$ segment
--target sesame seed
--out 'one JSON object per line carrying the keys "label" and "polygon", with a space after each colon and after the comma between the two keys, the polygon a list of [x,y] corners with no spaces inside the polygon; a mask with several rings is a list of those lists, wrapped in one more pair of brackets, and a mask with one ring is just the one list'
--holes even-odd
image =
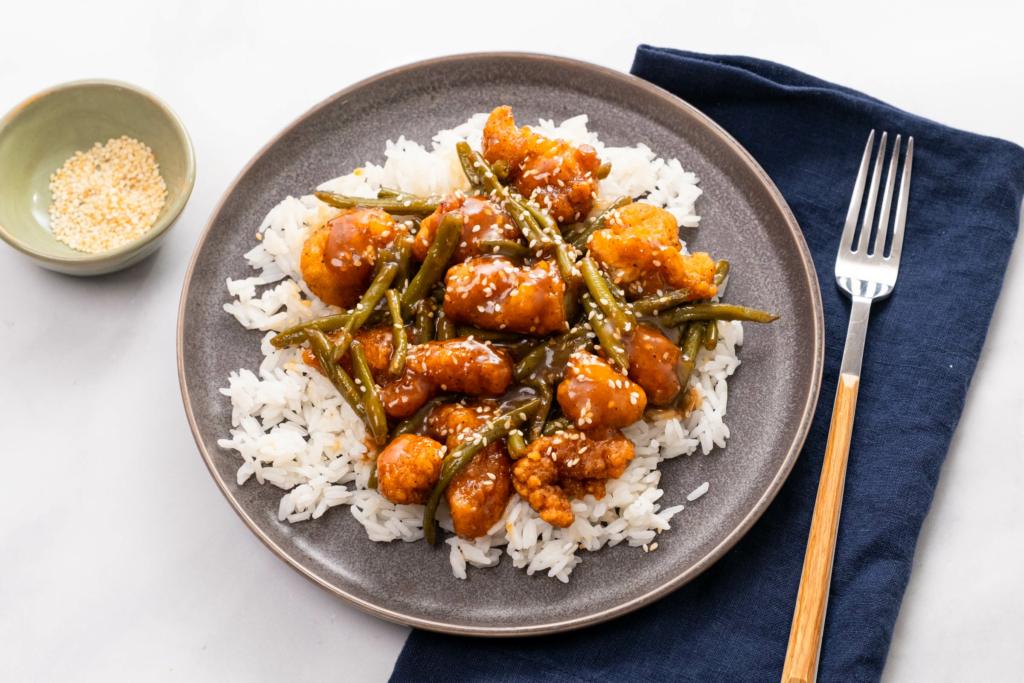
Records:
{"label": "sesame seed", "polygon": [[54,202],[49,208],[51,230],[57,238],[76,250],[91,253],[102,253],[136,240],[152,228],[164,205],[167,193],[165,183],[159,172],[159,166],[150,148],[137,140],[123,136],[103,144],[97,143],[87,153],[78,152],[50,177],[50,188]]}

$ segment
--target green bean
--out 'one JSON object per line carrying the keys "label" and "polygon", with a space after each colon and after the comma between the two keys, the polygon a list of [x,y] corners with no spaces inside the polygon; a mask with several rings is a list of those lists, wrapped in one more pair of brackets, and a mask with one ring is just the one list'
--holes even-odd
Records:
{"label": "green bean", "polygon": [[601,277],[615,301],[619,304],[625,314],[627,323],[629,323],[627,333],[635,330],[637,321],[634,313],[627,301],[624,291],[615,283],[611,279],[605,272],[599,271]]}
{"label": "green bean", "polygon": [[510,457],[514,460],[518,459],[524,456],[528,450],[528,447],[521,431],[517,429],[510,432],[506,440],[506,446]]}
{"label": "green bean", "polygon": [[659,316],[662,323],[667,326],[675,326],[685,322],[713,320],[736,320],[763,323],[770,323],[781,317],[763,311],[736,305],[720,303],[697,303],[680,306],[665,312]]}
{"label": "green bean", "polygon": [[691,300],[691,293],[688,288],[684,288],[667,292],[660,296],[652,296],[643,298],[633,302],[632,307],[635,314],[645,316],[656,315],[661,311],[667,310]]}
{"label": "green bean", "polygon": [[470,325],[456,325],[457,337],[465,337],[472,336],[482,341],[503,342],[511,342],[520,340],[524,335],[518,333],[490,330],[486,330]]}
{"label": "green bean", "polygon": [[498,199],[507,199],[510,195],[509,191],[505,188],[497,177],[493,172],[490,165],[479,152],[471,151],[468,157],[483,189],[490,193],[496,194]]}
{"label": "green bean", "polygon": [[527,202],[523,202],[523,205],[534,219],[542,228],[545,232],[556,244],[556,259],[563,279],[568,283],[578,279],[578,271],[575,266],[576,260],[576,251],[562,239],[561,231],[556,221],[547,213]]}
{"label": "green bean", "polygon": [[437,341],[447,341],[455,338],[459,336],[456,327],[444,312],[443,307],[437,308],[435,322],[435,337]]}
{"label": "green bean", "polygon": [[504,341],[500,340],[488,342],[494,346],[506,349],[510,352],[514,360],[518,361],[535,349],[540,342],[538,338],[522,337],[516,340]]}
{"label": "green bean", "polygon": [[685,388],[687,385],[703,340],[705,323],[699,321],[689,323],[683,333],[682,338],[679,377],[680,375],[680,385]]}
{"label": "green bean", "polygon": [[391,286],[396,289],[402,289],[408,282],[411,262],[413,237],[409,235],[401,235],[388,247],[381,249],[374,267],[373,275],[375,279],[386,263],[396,263],[399,269],[395,280]]}
{"label": "green bean", "polygon": [[527,432],[527,437],[530,442],[540,437],[549,412],[551,408],[554,397],[554,393],[551,386],[543,382],[535,381],[526,381],[523,384],[532,388],[537,392],[541,402],[537,409],[530,418],[529,425]]}
{"label": "green bean", "polygon": [[332,332],[345,326],[350,316],[348,312],[340,314],[326,316],[298,324],[283,331],[271,339],[271,344],[278,349],[302,343],[307,341],[307,331],[314,329],[326,333]]}
{"label": "green bean", "polygon": [[714,283],[716,286],[720,286],[728,276],[730,268],[730,263],[726,260],[720,260],[716,262],[714,279]]}
{"label": "green bean", "polygon": [[452,400],[455,394],[446,393],[437,396],[427,402],[411,416],[397,425],[391,434],[391,441],[402,435],[421,433],[424,429],[426,422],[434,408],[440,403]]}
{"label": "green bean", "polygon": [[340,365],[331,361],[331,342],[324,333],[318,329],[312,328],[305,331],[314,355],[317,359],[323,372],[339,392],[342,397],[360,417],[365,417],[365,412],[363,408],[359,392],[351,378]]}
{"label": "green bean", "polygon": [[510,196],[505,201],[505,208],[513,218],[531,249],[549,245],[553,243],[551,237],[543,230],[523,203]]}
{"label": "green bean", "polygon": [[375,382],[362,345],[357,339],[351,343],[350,354],[353,370],[359,383],[358,387],[362,396],[362,403],[366,416],[366,420],[377,445],[381,446],[388,442],[388,426],[384,408],[377,391]]}
{"label": "green bean", "polygon": [[502,159],[500,159],[491,164],[491,169],[500,181],[504,182],[508,177],[510,170],[508,162]]}
{"label": "green bean", "polygon": [[573,235],[570,242],[577,250],[583,250],[591,234],[606,227],[607,220],[614,211],[633,202],[630,197],[622,197],[613,201],[611,205],[604,210],[593,222],[589,224],[581,231]]}
{"label": "green bean", "polygon": [[400,191],[395,189],[382,186],[379,190],[377,196],[379,198],[390,198],[402,196],[404,194]]}
{"label": "green bean", "polygon": [[626,307],[618,302],[612,293],[605,279],[593,259],[587,256],[580,263],[580,268],[583,274],[583,278],[591,295],[596,301],[615,330],[618,339],[624,339],[635,326],[635,316],[630,323],[631,314],[627,315]]}
{"label": "green bean", "polygon": [[379,208],[387,212],[402,215],[413,215],[426,216],[436,211],[440,203],[440,199],[436,197],[427,198],[410,195],[403,195],[404,199],[395,197],[369,198],[346,196],[334,193],[318,191],[314,193],[315,197],[327,204],[339,208],[345,209],[354,207]]}
{"label": "green bean", "polygon": [[483,186],[480,170],[474,166],[474,153],[467,142],[459,142],[456,146],[456,152],[465,174],[473,189],[482,190]]}
{"label": "green bean", "polygon": [[567,345],[581,339],[586,339],[588,331],[582,324],[559,336],[549,338],[546,342],[538,346],[517,363],[514,370],[514,375],[517,382],[521,382],[529,376],[545,359],[549,352],[553,354],[565,349]]}
{"label": "green bean", "polygon": [[342,328],[343,332],[336,342],[332,353],[335,360],[340,359],[347,351],[355,333],[369,318],[372,312],[388,290],[398,271],[399,267],[397,263],[389,262],[382,267],[380,272],[363,295],[356,307],[349,311],[349,317]]}
{"label": "green bean", "polygon": [[371,465],[371,470],[368,479],[367,488],[375,490],[378,488],[377,463],[376,457]]}
{"label": "green bean", "polygon": [[545,424],[542,431],[542,436],[549,437],[554,435],[559,431],[565,431],[572,427],[571,423],[566,417],[561,417],[550,421]]}
{"label": "green bean", "polygon": [[705,331],[703,337],[703,344],[704,348],[710,351],[714,351],[716,349],[718,341],[718,328],[717,321],[708,321],[705,327]]}
{"label": "green bean", "polygon": [[419,270],[416,275],[410,282],[402,296],[403,307],[410,308],[420,300],[427,296],[434,285],[442,279],[447,270],[448,263],[459,243],[462,233],[463,220],[461,216],[447,214],[441,221],[434,239]]}
{"label": "green bean", "polygon": [[508,240],[484,240],[480,242],[480,250],[483,255],[498,254],[515,259],[523,259],[529,257],[532,253],[527,246]]}
{"label": "green bean", "polygon": [[599,166],[595,175],[598,180],[602,180],[608,177],[610,173],[613,165],[609,162],[605,162]]}
{"label": "green bean", "polygon": [[589,295],[585,295],[582,301],[589,322],[608,358],[619,365],[623,372],[628,372],[629,366],[628,355],[620,339],[616,339],[613,326],[606,320],[599,306]]}
{"label": "green bean", "polygon": [[464,441],[444,458],[439,479],[432,492],[425,509],[423,521],[424,536],[429,545],[434,545],[436,541],[436,533],[435,516],[441,497],[455,475],[467,465],[477,453],[488,445],[507,436],[512,429],[523,422],[538,409],[541,399],[535,399],[523,405],[497,417]]}
{"label": "green bean", "polygon": [[389,311],[392,319],[392,345],[393,349],[389,367],[389,374],[393,377],[400,377],[403,373],[408,350],[408,339],[402,314],[400,298],[396,290],[388,289],[386,294]]}
{"label": "green bean", "polygon": [[416,344],[424,344],[433,340],[434,336],[434,326],[433,322],[435,305],[433,300],[429,298],[424,298],[418,302],[415,308],[415,326]]}
{"label": "green bean", "polygon": [[561,234],[560,228],[555,220],[546,212],[541,210],[532,204],[524,201],[522,204],[531,215],[541,228],[550,234],[557,235]]}

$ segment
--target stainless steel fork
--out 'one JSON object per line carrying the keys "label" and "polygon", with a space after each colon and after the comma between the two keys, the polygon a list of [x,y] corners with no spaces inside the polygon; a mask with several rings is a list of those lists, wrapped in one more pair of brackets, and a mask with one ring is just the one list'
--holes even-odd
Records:
{"label": "stainless steel fork", "polygon": [[826,612],[837,531],[841,506],[870,308],[873,301],[889,297],[896,283],[903,243],[913,156],[913,137],[908,139],[889,256],[884,255],[902,136],[896,136],[882,197],[877,230],[872,247],[871,236],[888,134],[882,134],[874,166],[858,239],[854,241],[876,132],[871,130],[860,166],[840,243],[835,269],[836,285],[852,298],[851,313],[830,429],[782,678],[782,683],[810,683],[816,679],[822,632]]}

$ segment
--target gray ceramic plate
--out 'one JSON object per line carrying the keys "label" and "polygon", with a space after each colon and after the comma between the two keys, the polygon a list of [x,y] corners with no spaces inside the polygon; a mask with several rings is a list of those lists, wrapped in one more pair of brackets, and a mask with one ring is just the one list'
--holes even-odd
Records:
{"label": "gray ceramic plate", "polygon": [[[479,635],[524,635],[571,629],[618,616],[659,598],[694,578],[724,554],[757,520],[785,480],[804,441],[817,398],[823,361],[823,319],[817,280],[805,241],[786,203],[767,175],[742,147],[712,121],[676,97],[633,77],[580,62],[527,54],[487,54],[442,58],[389,71],[342,91],[302,116],[257,154],[227,191],[198,243],[183,289],[178,325],[178,362],[184,404],[198,445],[217,484],[244,522],[269,548],[305,576],[332,594],[383,618],[428,629]],[[661,156],[678,158],[701,178],[701,228],[690,244],[735,264],[727,298],[782,314],[782,321],[769,326],[747,325],[739,372],[730,381],[729,425],[732,435],[725,450],[668,461],[663,467],[664,505],[677,504],[700,482],[710,481],[710,493],[677,516],[654,554],[621,545],[584,556],[567,585],[543,575],[528,576],[505,558],[497,568],[471,571],[467,582],[452,578],[446,545],[372,543],[345,507],[336,508],[314,523],[287,524],[276,520],[280,490],[252,482],[236,486],[237,455],[216,446],[230,428],[230,402],[218,392],[233,369],[259,366],[259,333],[243,330],[221,307],[228,299],[224,279],[252,275],[242,255],[255,244],[254,234],[267,211],[286,196],[307,194],[321,181],[345,173],[369,160],[383,164],[384,142],[401,134],[426,144],[434,133],[501,104],[511,105],[520,123],[586,113],[606,144],[646,144]]]}

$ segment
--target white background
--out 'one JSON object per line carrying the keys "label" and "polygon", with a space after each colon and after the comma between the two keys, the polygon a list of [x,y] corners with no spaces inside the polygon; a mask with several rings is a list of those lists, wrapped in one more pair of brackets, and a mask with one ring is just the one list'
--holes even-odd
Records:
{"label": "white background", "polygon": [[[198,180],[190,203],[157,256],[121,274],[86,280],[54,275],[0,244],[0,415],[5,416],[0,463],[5,484],[0,498],[0,655],[6,680],[286,680],[385,681],[408,631],[366,615],[316,589],[265,549],[231,511],[201,463],[180,404],[174,342],[177,301],[190,254],[211,210],[235,174],[268,139],[310,106],[345,86],[393,66],[455,52],[517,49],[570,56],[627,71],[638,43],[771,59],[872,94],[898,106],[951,125],[1024,143],[1024,52],[1020,40],[1021,3],[869,2],[702,2],[466,2],[287,3],[247,2],[12,2],[2,3],[4,36],[0,43],[0,112],[54,83],[89,77],[119,78],[151,89],[174,107],[192,132],[198,159]],[[1021,339],[1024,334],[1024,256],[1018,247],[918,551],[884,681],[1016,681],[1024,670],[1024,527]]]}

